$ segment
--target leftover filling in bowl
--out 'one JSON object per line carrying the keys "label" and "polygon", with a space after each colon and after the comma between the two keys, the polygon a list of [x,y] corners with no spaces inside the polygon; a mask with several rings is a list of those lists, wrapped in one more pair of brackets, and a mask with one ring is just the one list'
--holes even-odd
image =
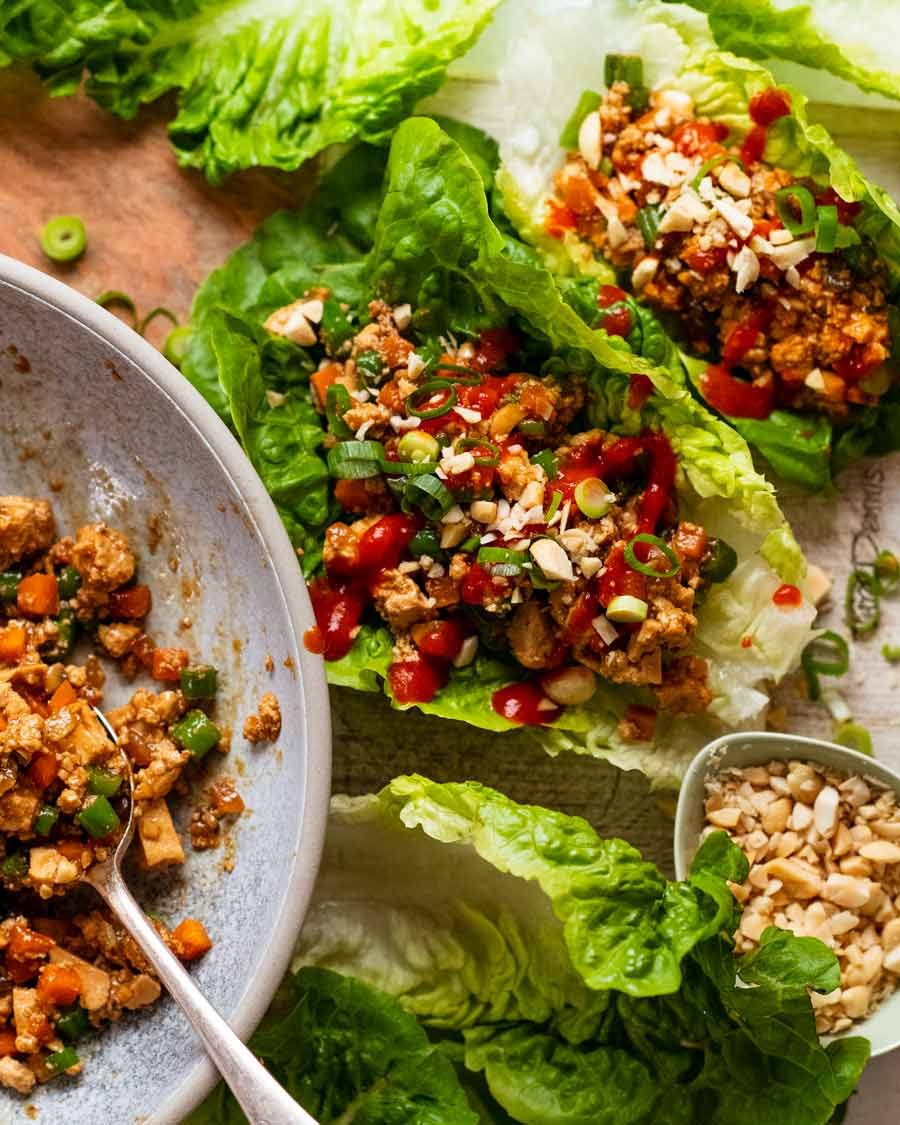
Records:
{"label": "leftover filling in bowl", "polygon": [[[740,146],[726,147],[729,125],[695,114],[691,98],[682,91],[661,89],[649,94],[639,83],[640,60],[622,58],[612,71],[627,75],[630,67],[638,69],[637,81],[614,81],[598,106],[581,121],[578,146],[557,173],[545,223],[549,234],[583,240],[624,273],[638,297],[659,311],[677,315],[690,352],[711,360],[699,383],[706,401],[725,415],[764,419],[777,407],[800,407],[844,417],[852,404],[876,404],[891,385],[887,270],[853,226],[861,205],[843,201],[836,193],[763,160],[767,128],[791,111],[788,95],[774,87],[760,92],[749,102],[753,127]],[[610,300],[603,326],[612,334],[627,336],[631,326],[626,304]]]}
{"label": "leftover filling in bowl", "polygon": [[[393,700],[401,704],[429,702],[455,670],[472,664],[480,648],[508,659],[516,681],[493,692],[492,708],[508,720],[529,724],[552,723],[566,706],[587,703],[600,681],[645,689],[657,707],[678,715],[703,711],[711,699],[706,662],[688,651],[697,629],[696,604],[706,585],[726,578],[737,564],[733,550],[678,514],[675,454],[665,434],[651,429],[624,437],[584,425],[585,383],[576,374],[538,376],[514,365],[520,343],[509,329],[484,330],[476,342],[410,340],[411,308],[372,302],[367,323],[334,336],[334,299],[319,290],[272,314],[265,326],[274,333],[303,332],[305,344],[319,344],[325,354],[311,380],[318,406],[328,417],[328,463],[344,518],[332,521],[324,536],[324,572],[309,585],[318,628],[308,644],[333,662],[349,654],[364,617],[375,615],[392,631],[394,652],[386,676]],[[633,705],[621,725],[624,738],[650,739],[656,708]]]}
{"label": "leftover filling in bowl", "polygon": [[[167,803],[173,790],[186,791],[184,774],[223,740],[213,718],[218,673],[212,666],[191,663],[186,649],[158,647],[145,630],[152,599],[150,588],[136,581],[136,559],[126,536],[102,523],[82,526],[73,537],[57,538],[52,510],[45,500],[0,496],[0,877],[3,899],[0,945],[0,1083],[27,1094],[36,1082],[81,1069],[75,1043],[83,1033],[155,1000],[161,989],[136,945],[103,909],[74,915],[60,896],[77,885],[87,867],[108,856],[128,819],[128,788],[122,750],[131,762],[137,837],[144,865],[151,869],[184,862],[185,854]],[[105,673],[98,655],[113,659],[126,679],[148,672],[160,690],[137,689],[129,703],[108,713],[119,747],[107,735],[92,707],[102,704]],[[172,931],[153,921],[174,952],[185,961],[200,957],[212,945],[200,920],[187,918]],[[212,785],[203,812],[215,820],[241,812],[244,803],[226,778]],[[80,636],[94,643],[84,663],[73,663],[75,646]],[[195,846],[214,845],[210,826],[196,834]]]}

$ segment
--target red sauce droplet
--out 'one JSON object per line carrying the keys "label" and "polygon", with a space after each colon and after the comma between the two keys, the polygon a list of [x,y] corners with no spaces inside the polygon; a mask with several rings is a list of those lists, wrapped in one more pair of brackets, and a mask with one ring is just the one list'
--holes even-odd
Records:
{"label": "red sauce droplet", "polygon": [[601,326],[608,336],[626,337],[631,330],[631,311],[624,305],[618,308],[612,308],[602,317]]}
{"label": "red sauce droplet", "polygon": [[316,625],[306,630],[303,639],[305,648],[311,653],[318,655],[323,654],[325,649],[325,641],[321,629]]}
{"label": "red sauce droplet", "polygon": [[797,586],[790,584],[782,584],[774,593],[772,597],[773,603],[781,607],[792,608],[798,607],[802,605],[803,599],[802,593]]}
{"label": "red sauce droplet", "polygon": [[722,414],[737,417],[763,419],[768,418],[774,408],[775,396],[773,384],[758,385],[734,377],[725,367],[711,364],[701,378],[701,390],[707,402]]}
{"label": "red sauce droplet", "polygon": [[737,363],[754,347],[758,335],[769,327],[774,316],[774,304],[766,303],[750,310],[735,326],[726,338],[722,354],[723,365],[729,368]]}
{"label": "red sauce droplet", "polygon": [[741,147],[741,157],[745,165],[752,165],[758,163],[762,158],[765,150],[766,140],[766,128],[761,125],[754,125],[748,133]]}
{"label": "red sauce droplet", "polygon": [[471,630],[462,619],[453,617],[434,621],[414,631],[414,637],[417,648],[424,655],[448,663],[452,662],[459,654],[465,640],[470,635]]}
{"label": "red sauce droplet", "polygon": [[749,103],[749,114],[754,123],[761,126],[768,126],[778,119],[791,113],[791,103],[789,95],[776,87],[770,87],[752,96]]}
{"label": "red sauce droplet", "polygon": [[510,721],[524,725],[543,725],[554,722],[562,713],[562,708],[552,703],[536,684],[529,681],[511,684],[494,692],[492,696],[492,708],[500,715]]}
{"label": "red sauce droplet", "polygon": [[709,248],[709,250],[693,250],[685,255],[685,260],[690,268],[704,276],[715,269],[724,266],[727,260],[727,246]]}
{"label": "red sauce droplet", "polygon": [[449,670],[421,657],[392,663],[388,671],[388,682],[393,699],[400,704],[422,703],[429,702],[444,685],[448,676]]}
{"label": "red sauce droplet", "polygon": [[332,583],[328,578],[318,578],[309,585],[309,592],[318,627],[321,631],[323,639],[322,655],[328,660],[338,660],[347,654],[352,646],[365,605],[365,593],[347,583]]}
{"label": "red sauce droplet", "polygon": [[577,225],[577,218],[573,210],[567,206],[550,201],[548,204],[545,225],[546,232],[552,237],[562,240],[567,232],[575,229]]}
{"label": "red sauce droplet", "polygon": [[745,636],[741,638],[741,647],[746,649],[752,647],[753,640],[751,636]]}
{"label": "red sauce droplet", "polygon": [[464,604],[478,606],[483,605],[492,590],[493,584],[490,573],[478,563],[474,563],[463,577],[460,584],[460,595]]}
{"label": "red sauce droplet", "polygon": [[614,285],[605,284],[600,287],[598,294],[597,303],[599,308],[604,309],[608,308],[617,303],[627,301],[627,295],[625,291],[619,287]]}

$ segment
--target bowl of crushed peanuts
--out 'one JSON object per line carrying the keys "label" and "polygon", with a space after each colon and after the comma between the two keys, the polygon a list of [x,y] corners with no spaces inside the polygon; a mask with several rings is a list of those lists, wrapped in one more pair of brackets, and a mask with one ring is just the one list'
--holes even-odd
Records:
{"label": "bowl of crushed peanuts", "polygon": [[710,833],[723,829],[744,852],[750,867],[745,882],[731,886],[742,913],[734,938],[736,954],[753,950],[771,925],[823,941],[836,955],[840,968],[841,986],[827,995],[811,994],[819,1034],[825,1037],[857,1032],[870,1039],[873,1057],[900,1046],[900,817],[900,776],[870,757],[848,748],[809,738],[771,732],[743,732],[725,736],[711,743],[693,760],[679,795],[675,829],[675,864],[678,878],[686,878],[697,846]]}
{"label": "bowl of crushed peanuts", "polygon": [[244,1038],[259,1022],[288,966],[314,881],[325,830],[330,776],[330,714],[321,662],[307,653],[301,638],[314,621],[298,561],[272,501],[224,423],[160,353],[100,306],[36,271],[0,256],[0,1097],[0,1120],[38,1115],[44,1125],[91,1121],[175,1125],[197,1105],[217,1077],[196,1036],[140,954],[81,876],[108,852],[127,816],[120,757],[101,729],[93,709],[102,708],[132,768],[136,833],[128,858],[128,882],[162,938],[191,971],[208,998]]}

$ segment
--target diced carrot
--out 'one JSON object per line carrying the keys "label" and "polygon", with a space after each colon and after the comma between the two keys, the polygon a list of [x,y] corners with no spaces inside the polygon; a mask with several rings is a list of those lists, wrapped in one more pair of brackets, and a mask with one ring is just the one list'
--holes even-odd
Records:
{"label": "diced carrot", "polygon": [[63,680],[52,695],[49,701],[49,709],[51,714],[55,714],[64,708],[69,706],[77,700],[77,693],[69,680]]}
{"label": "diced carrot", "polygon": [[32,979],[36,975],[41,963],[32,958],[20,960],[7,954],[5,965],[7,976],[16,984],[24,984]]}
{"label": "diced carrot", "polygon": [[8,725],[6,720],[4,716],[0,714],[0,732],[2,732]]}
{"label": "diced carrot", "polygon": [[17,605],[20,612],[29,616],[40,617],[57,615],[59,608],[59,597],[57,579],[53,574],[37,573],[23,577],[17,588]]}
{"label": "diced carrot", "polygon": [[116,619],[141,619],[148,615],[152,607],[152,600],[150,588],[141,584],[122,590],[114,591],[109,595],[108,608],[111,616]]}
{"label": "diced carrot", "polygon": [[27,640],[26,630],[22,626],[10,625],[0,631],[0,662],[13,664],[20,660],[25,651]]}
{"label": "diced carrot", "polygon": [[371,497],[365,486],[364,480],[354,479],[345,480],[341,479],[335,483],[334,494],[339,504],[346,510],[352,512],[366,512],[371,504]]}
{"label": "diced carrot", "polygon": [[33,958],[48,953],[55,943],[47,936],[16,923],[11,929],[7,950],[8,955],[20,961],[29,958]]}
{"label": "diced carrot", "polygon": [[154,679],[166,682],[179,682],[181,670],[188,665],[189,657],[185,650],[173,648],[156,648],[153,653],[152,659],[151,674]]}
{"label": "diced carrot", "polygon": [[0,1057],[7,1057],[16,1054],[16,1033],[14,1029],[10,1028],[3,1028],[0,1032]]}
{"label": "diced carrot", "polygon": [[196,960],[212,948],[212,943],[202,923],[198,919],[186,918],[176,928],[172,933],[175,950],[180,959],[184,961]]}
{"label": "diced carrot", "polygon": [[80,994],[81,990],[80,976],[72,969],[59,964],[47,964],[41,968],[37,985],[37,994],[42,1004],[63,1007],[73,1004]]}
{"label": "diced carrot", "polygon": [[55,844],[56,850],[66,858],[74,862],[79,862],[85,850],[89,850],[89,846],[76,840],[61,840]]}
{"label": "diced carrot", "polygon": [[328,388],[335,383],[338,378],[343,372],[343,368],[341,364],[333,362],[325,365],[315,372],[310,378],[320,409],[324,410]]}
{"label": "diced carrot", "polygon": [[26,772],[27,779],[39,790],[44,790],[55,780],[58,774],[58,762],[56,754],[48,751],[39,753],[34,756]]}

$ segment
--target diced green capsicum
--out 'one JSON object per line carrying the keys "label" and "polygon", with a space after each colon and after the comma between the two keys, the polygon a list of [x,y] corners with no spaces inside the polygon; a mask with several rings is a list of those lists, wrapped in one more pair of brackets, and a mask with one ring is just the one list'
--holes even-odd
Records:
{"label": "diced green capsicum", "polygon": [[59,809],[52,805],[45,804],[40,809],[32,825],[34,831],[37,835],[45,837],[48,836],[57,822],[60,814]]}
{"label": "diced green capsicum", "polygon": [[106,796],[95,794],[75,818],[77,823],[91,836],[96,839],[102,839],[114,831],[121,823],[119,818]]}
{"label": "diced green capsicum", "polygon": [[180,683],[181,691],[187,699],[207,699],[215,696],[217,689],[217,671],[215,667],[207,665],[193,665],[182,670],[180,674]]}
{"label": "diced green capsicum", "polygon": [[57,577],[59,596],[64,599],[69,599],[75,597],[81,587],[82,581],[81,576],[77,570],[71,566],[65,566],[60,572]]}
{"label": "diced green capsicum", "polygon": [[78,1055],[72,1046],[66,1046],[61,1050],[48,1055],[45,1060],[48,1067],[58,1073],[65,1071],[78,1064],[80,1060]]}
{"label": "diced green capsicum", "polygon": [[23,853],[18,852],[6,856],[0,866],[0,869],[5,877],[12,880],[19,880],[24,879],[28,872],[29,866],[29,861],[27,856]]}
{"label": "diced green capsicum", "polygon": [[93,766],[88,768],[88,789],[90,793],[107,797],[113,796],[118,792],[123,779],[120,775],[101,767]]}
{"label": "diced green capsicum", "polygon": [[185,749],[198,758],[204,757],[218,742],[220,738],[220,732],[217,726],[200,710],[191,710],[170,731],[173,738]]}
{"label": "diced green capsicum", "polygon": [[79,1003],[62,1010],[56,1021],[55,1028],[61,1037],[70,1042],[75,1042],[85,1034],[90,1028],[90,1023],[87,1011]]}
{"label": "diced green capsicum", "polygon": [[18,585],[22,578],[22,573],[14,571],[0,572],[0,602],[4,602],[9,603],[15,601]]}

